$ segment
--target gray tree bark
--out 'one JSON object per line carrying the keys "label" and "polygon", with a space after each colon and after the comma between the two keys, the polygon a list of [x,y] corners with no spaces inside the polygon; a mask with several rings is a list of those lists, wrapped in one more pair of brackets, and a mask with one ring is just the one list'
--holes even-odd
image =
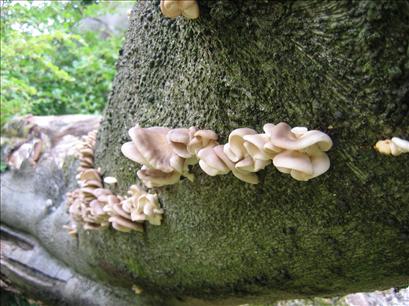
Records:
{"label": "gray tree bark", "polygon": [[[201,17],[195,21],[166,19],[160,14],[158,1],[138,1],[131,15],[130,25],[117,67],[117,73],[100,131],[96,159],[104,174],[118,178],[117,192],[124,194],[129,185],[135,183],[138,166],[121,155],[120,146],[129,140],[127,130],[137,123],[143,127],[157,126],[210,128],[220,135],[224,144],[230,131],[239,127],[249,127],[260,131],[264,123],[286,122],[293,126],[305,126],[327,132],[335,143],[329,154],[332,166],[326,174],[307,182],[297,182],[270,167],[259,172],[260,184],[254,186],[246,184],[229,175],[210,177],[194,166],[195,181],[182,180],[179,184],[155,189],[166,214],[162,226],[147,226],[144,233],[125,234],[113,231],[80,232],[76,247],[70,245],[64,254],[54,251],[61,243],[44,243],[50,252],[80,274],[104,284],[130,291],[133,284],[144,289],[143,293],[135,297],[134,305],[236,305],[241,303],[316,296],[328,296],[408,285],[409,278],[409,156],[390,157],[377,154],[373,149],[375,141],[393,136],[409,137],[409,5],[407,1],[200,1]],[[11,220],[2,217],[2,221],[12,226]]]}

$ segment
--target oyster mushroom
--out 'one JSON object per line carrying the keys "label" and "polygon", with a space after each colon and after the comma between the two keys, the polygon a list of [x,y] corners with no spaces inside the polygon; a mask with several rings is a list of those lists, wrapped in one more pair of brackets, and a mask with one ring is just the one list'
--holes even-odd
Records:
{"label": "oyster mushroom", "polygon": [[132,221],[130,213],[123,208],[124,200],[117,197],[110,197],[108,200],[108,204],[104,206],[104,210],[109,216],[108,220],[111,224],[113,228],[119,231],[124,232],[129,232],[133,230],[138,231],[143,231],[143,225],[136,223]]}
{"label": "oyster mushroom", "polygon": [[199,160],[200,158],[199,164],[203,171],[207,174],[211,176],[226,174],[231,171],[230,170],[230,169],[216,153],[214,149],[212,148],[206,148],[199,151],[198,154]]}
{"label": "oyster mushroom", "polygon": [[166,186],[169,179],[174,183],[176,178],[180,179],[180,175],[187,174],[187,167],[185,164],[185,159],[174,152],[172,144],[167,140],[167,135],[170,130],[171,129],[159,127],[145,128],[134,127],[129,130],[129,134],[132,140],[132,142],[125,143],[121,149],[122,153],[128,158],[143,165],[142,169],[138,172],[138,176],[145,181],[152,181],[151,185],[160,186],[161,179]]}
{"label": "oyster mushroom", "polygon": [[233,175],[241,180],[253,184],[258,184],[258,179],[255,174],[237,169],[234,164],[228,157],[224,152],[223,145],[219,145],[212,148],[206,148],[199,151],[198,155],[200,159],[199,164],[204,172],[211,176],[226,174],[232,170]]}
{"label": "oyster mushroom", "polygon": [[236,163],[235,167],[243,171],[253,172],[257,172],[263,169],[272,162],[270,161],[274,155],[269,151],[264,148],[269,139],[266,134],[254,134],[250,135],[246,135],[242,138],[244,139],[243,146],[247,152],[245,158]]}
{"label": "oyster mushroom", "polygon": [[389,155],[397,156],[404,153],[408,153],[409,151],[409,141],[397,137],[393,137],[390,141],[390,139],[382,140],[377,142],[374,147],[378,152],[382,154]]}
{"label": "oyster mushroom", "polygon": [[107,176],[109,177],[104,177],[103,182],[106,184],[110,185],[114,185],[118,182],[116,178],[115,177]]}
{"label": "oyster mushroom", "polygon": [[232,131],[229,136],[228,143],[224,145],[224,147],[223,151],[232,162],[237,162],[241,160],[246,157],[247,153],[246,149],[244,146],[244,136],[249,135],[253,135],[257,134],[255,130],[247,128],[240,128]]}
{"label": "oyster mushroom", "polygon": [[123,232],[138,231],[143,232],[143,226],[140,224],[135,223],[128,220],[124,218],[122,218],[118,216],[113,216],[108,219],[108,220],[112,225],[113,228],[119,231]]}
{"label": "oyster mushroom", "polygon": [[179,16],[183,16],[189,19],[195,19],[199,17],[199,7],[196,0],[161,0],[160,4],[160,8],[164,16],[171,18],[175,18]]}
{"label": "oyster mushroom", "polygon": [[282,122],[276,125],[270,124],[266,124],[263,128],[269,138],[269,142],[264,145],[264,149],[268,152],[275,155],[273,158],[273,163],[280,172],[288,173],[295,179],[305,181],[318,176],[329,170],[330,162],[328,156],[324,152],[329,150],[332,146],[332,141],[329,136],[322,132],[317,130],[308,131],[306,127],[297,127],[292,129],[288,124]]}
{"label": "oyster mushroom", "polygon": [[180,179],[181,174],[175,171],[169,172],[164,172],[160,170],[156,169],[148,168],[144,165],[137,173],[137,175],[146,186],[150,188],[163,186],[167,185],[171,185],[177,183]]}
{"label": "oyster mushroom", "polygon": [[214,147],[214,146],[218,145],[218,136],[214,131],[210,130],[198,130],[193,134],[193,138],[192,138],[187,146],[187,151],[192,154],[197,156],[198,153],[201,149]]}
{"label": "oyster mushroom", "polygon": [[263,127],[269,137],[269,142],[275,147],[286,150],[302,150],[314,145],[318,146],[321,151],[328,151],[332,146],[332,141],[330,137],[326,134],[320,131],[316,130],[306,131],[304,129],[302,133],[300,129],[296,130],[297,134],[292,132],[291,127],[287,124],[282,122],[274,126],[268,124]]}
{"label": "oyster mushroom", "polygon": [[306,153],[298,151],[290,151],[286,150],[276,155],[273,159],[273,163],[276,168],[281,172],[285,173],[289,173],[294,179],[301,181],[307,181],[312,178],[316,177],[324,173],[329,169],[330,163],[328,156],[324,153],[318,150],[313,153],[310,152],[310,156]]}
{"label": "oyster mushroom", "polygon": [[136,222],[140,222],[147,221],[152,224],[156,225],[160,225],[163,213],[163,209],[159,208],[158,196],[156,194],[146,193],[143,189],[136,185],[132,185],[129,189],[128,193],[130,197],[123,200],[122,205],[123,210],[130,214],[131,220]]}
{"label": "oyster mushroom", "polygon": [[230,160],[224,152],[224,149],[222,145],[221,145],[214,147],[214,150],[217,155],[227,166],[232,172],[234,176],[243,181],[252,184],[258,184],[259,181],[257,175],[248,171],[243,171],[242,169],[238,168],[237,167],[237,163],[236,165],[232,162]]}
{"label": "oyster mushroom", "polygon": [[178,128],[170,130],[167,135],[167,138],[172,147],[174,152],[179,156],[186,159],[192,158],[194,154],[188,151],[187,147],[191,141],[195,132],[196,132],[198,128],[192,127],[188,129],[184,128]]}
{"label": "oyster mushroom", "polygon": [[146,217],[145,218],[150,224],[155,225],[160,225],[162,219],[163,209],[159,208],[158,199],[156,194],[149,194],[145,193],[147,194],[141,195],[138,199],[138,206],[139,208],[143,208],[143,213]]}

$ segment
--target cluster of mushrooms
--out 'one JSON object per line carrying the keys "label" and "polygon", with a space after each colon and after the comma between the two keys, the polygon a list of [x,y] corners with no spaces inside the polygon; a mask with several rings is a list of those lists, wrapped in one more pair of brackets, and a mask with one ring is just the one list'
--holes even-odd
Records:
{"label": "cluster of mushrooms", "polygon": [[104,181],[106,184],[117,182],[113,177],[107,177],[103,182],[100,170],[94,168],[94,150],[96,138],[96,131],[93,131],[84,137],[79,152],[79,158],[80,164],[78,170],[77,179],[80,187],[72,192],[68,194],[69,213],[74,222],[66,227],[71,235],[77,234],[77,223],[83,224],[84,230],[91,230],[105,228],[111,224],[114,229],[122,232],[139,231],[143,231],[143,222],[147,221],[151,224],[160,225],[162,217],[163,211],[159,206],[157,195],[148,193],[140,187],[136,185],[132,185],[128,191],[128,196],[123,197],[116,195],[109,189],[104,187]]}
{"label": "cluster of mushrooms", "polygon": [[255,130],[248,128],[241,128],[233,130],[229,136],[227,144],[221,146],[217,141],[218,137],[216,133],[210,130],[200,130],[194,127],[172,129],[161,127],[142,128],[135,126],[128,131],[132,141],[123,144],[121,151],[128,158],[142,165],[141,169],[136,173],[142,182],[149,188],[177,183],[183,175],[193,181],[193,176],[189,171],[189,165],[198,164],[205,173],[211,176],[226,174],[230,172],[239,179],[250,184],[256,184],[260,181],[255,173],[272,163],[281,172],[290,174],[295,180],[306,181],[325,173],[329,168],[330,162],[326,153],[332,146],[332,141],[328,135],[318,130],[309,130],[304,127],[291,128],[288,124],[282,122],[276,125],[272,124],[265,124],[263,128],[264,133],[258,134]]}
{"label": "cluster of mushrooms", "polygon": [[397,156],[404,153],[409,153],[409,141],[396,137],[392,137],[392,139],[381,140],[376,143],[374,147],[376,150],[382,154],[389,155]]}
{"label": "cluster of mushrooms", "polygon": [[179,16],[182,16],[188,19],[195,19],[199,17],[199,7],[196,0],[161,0],[160,4],[160,8],[163,15],[169,18],[175,18]]}

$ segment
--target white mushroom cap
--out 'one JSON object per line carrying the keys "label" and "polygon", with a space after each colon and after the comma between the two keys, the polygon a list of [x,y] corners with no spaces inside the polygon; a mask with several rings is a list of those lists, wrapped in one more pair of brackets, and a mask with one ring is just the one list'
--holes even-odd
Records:
{"label": "white mushroom cap", "polygon": [[252,184],[257,184],[259,181],[257,175],[253,173],[239,169],[236,166],[227,156],[224,152],[224,145],[220,145],[213,148],[214,151],[227,167],[230,171],[231,170],[234,176],[243,181]]}
{"label": "white mushroom cap", "polygon": [[235,166],[235,168],[243,171],[254,172],[258,172],[258,171],[263,169],[272,162],[270,161],[272,160],[267,160],[255,159],[250,156],[247,156],[247,157],[238,162]]}
{"label": "white mushroom cap", "polygon": [[217,141],[218,137],[216,133],[214,131],[210,130],[198,130],[193,133],[193,136],[189,143],[187,147],[188,152],[192,154],[193,155],[197,155],[200,150],[206,148],[214,147],[214,146],[218,145]]}
{"label": "white mushroom cap", "polygon": [[289,173],[294,179],[298,180],[305,181],[309,179],[313,176],[313,169],[312,164],[307,154],[301,152],[295,151],[284,151],[278,154],[274,157],[273,162],[274,166],[281,172],[285,173]]}
{"label": "white mushroom cap", "polygon": [[249,135],[253,135],[257,134],[255,130],[248,128],[240,128],[232,131],[229,136],[228,143],[224,145],[224,152],[230,160],[234,162],[238,162],[239,161],[245,157],[247,153],[245,148],[243,144],[244,142],[244,136]]}
{"label": "white mushroom cap", "polygon": [[382,154],[389,155],[391,154],[391,145],[392,143],[390,139],[385,139],[387,140],[381,140],[376,143],[374,147],[376,150]]}
{"label": "white mushroom cap", "polygon": [[310,156],[306,153],[297,151],[285,151],[279,154],[274,157],[273,162],[274,166],[276,166],[279,171],[285,173],[289,173],[294,179],[302,181],[306,181],[310,179],[318,176],[322,174],[328,170],[330,166],[330,162],[327,154],[316,149]]}
{"label": "white mushroom cap", "polygon": [[274,126],[270,125],[265,125],[264,129],[269,137],[272,145],[283,149],[290,150],[302,150],[307,148],[313,145],[317,145],[322,151],[328,151],[332,146],[332,141],[330,137],[324,133],[320,131],[316,130],[309,131],[304,133],[297,139],[297,135],[291,132],[291,127],[287,124],[282,122]]}
{"label": "white mushroom cap", "polygon": [[183,158],[190,158],[192,157],[192,153],[188,152],[187,147],[189,143],[193,137],[193,135],[197,130],[197,129],[193,127],[189,129],[183,128],[181,128],[173,129],[168,132],[167,137],[168,140],[172,146],[175,153],[179,156]]}
{"label": "white mushroom cap", "polygon": [[141,154],[136,148],[133,142],[127,142],[121,146],[121,151],[124,156],[131,160],[140,164],[146,165],[149,164],[147,160],[145,160],[143,156]]}
{"label": "white mushroom cap", "polygon": [[[393,144],[397,147],[397,150],[395,151],[399,152],[398,155],[400,154],[409,152],[409,141],[397,137],[393,137],[391,140]],[[393,151],[392,149],[392,154],[395,155]]]}
{"label": "white mushroom cap", "polygon": [[160,170],[156,169],[148,168],[144,166],[137,172],[137,176],[143,181],[144,185],[145,185],[150,188],[163,186],[165,185],[169,185],[177,183],[180,179],[180,173],[176,172],[177,171],[169,172],[164,172]]}
{"label": "white mushroom cap", "polygon": [[397,156],[403,153],[405,153],[409,152],[409,141],[397,137],[393,137],[392,139],[381,140],[376,143],[374,147],[376,150],[382,154],[389,155]]}
{"label": "white mushroom cap", "polygon": [[291,132],[295,134],[297,138],[301,136],[307,132],[308,132],[308,128],[304,127],[295,127],[291,129]]}
{"label": "white mushroom cap", "polygon": [[128,194],[132,195],[130,196],[135,196],[139,197],[139,196],[144,194],[146,193],[141,186],[137,185],[134,184],[129,187]]}
{"label": "white mushroom cap", "polygon": [[163,212],[163,210],[159,208],[159,206],[158,199],[156,194],[146,194],[139,197],[138,201],[138,205],[139,207],[143,207],[143,213],[146,217],[146,220],[150,223],[154,225],[160,225]]}
{"label": "white mushroom cap", "polygon": [[116,184],[118,182],[116,178],[115,177],[107,176],[109,177],[104,177],[103,181],[104,181],[105,184],[112,185]]}
{"label": "white mushroom cap", "polygon": [[268,142],[269,138],[267,134],[255,134],[253,135],[246,135],[242,138],[246,141],[243,144],[247,152],[253,159],[264,160],[270,160],[276,154],[272,154],[271,151],[263,149]]}
{"label": "white mushroom cap", "polygon": [[206,148],[199,151],[198,154],[199,160],[200,158],[199,164],[203,171],[209,175],[214,176],[223,174],[227,174],[230,170],[228,166],[220,159],[213,148]]}
{"label": "white mushroom cap", "polygon": [[[147,168],[151,168],[166,173],[172,173],[176,171],[180,174],[187,172],[187,165],[185,165],[185,159],[174,152],[174,143],[168,140],[168,134],[171,129],[159,127],[143,128],[135,127],[129,130],[129,134],[132,138],[132,142],[125,143],[121,149],[123,154],[130,159],[143,165]],[[172,137],[179,137],[176,132]]]}

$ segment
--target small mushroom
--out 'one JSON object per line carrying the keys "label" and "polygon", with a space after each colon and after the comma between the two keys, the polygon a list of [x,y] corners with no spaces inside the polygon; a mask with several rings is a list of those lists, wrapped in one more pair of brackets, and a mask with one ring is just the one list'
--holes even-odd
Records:
{"label": "small mushroom", "polygon": [[143,194],[145,195],[141,195],[138,199],[138,207],[143,208],[143,213],[146,217],[146,219],[150,224],[155,225],[160,225],[161,223],[162,215],[164,210],[159,208],[158,199],[156,194]]}
{"label": "small mushroom", "polygon": [[103,207],[104,211],[110,216],[108,220],[112,225],[113,228],[119,231],[126,232],[133,230],[139,231],[143,231],[143,226],[132,221],[130,212],[125,209],[125,204],[127,199],[120,200],[119,198],[108,198],[108,204]]}
{"label": "small mushroom", "polygon": [[397,156],[404,153],[408,153],[409,151],[409,141],[397,137],[393,137],[390,141],[390,139],[382,140],[377,142],[374,147],[378,152],[382,154],[389,155]]}
{"label": "small mushroom", "polygon": [[258,171],[263,169],[272,162],[270,161],[272,160],[267,160],[255,159],[250,156],[247,156],[247,157],[238,162],[235,166],[236,168],[244,171],[253,172],[258,172]]}
{"label": "small mushroom", "polygon": [[250,155],[253,159],[264,160],[271,160],[277,152],[272,153],[271,150],[266,150],[265,147],[269,140],[269,138],[267,134],[253,134],[251,135],[246,135],[242,138],[245,140],[243,144],[249,156]]}
{"label": "small mushroom", "polygon": [[164,16],[171,18],[175,18],[182,15],[188,19],[195,19],[199,17],[199,7],[196,0],[161,0],[160,4],[160,8]]}
{"label": "small mushroom", "polygon": [[107,176],[109,177],[104,177],[104,180],[103,178],[104,183],[110,185],[114,185],[118,182],[116,178],[115,177]]}

